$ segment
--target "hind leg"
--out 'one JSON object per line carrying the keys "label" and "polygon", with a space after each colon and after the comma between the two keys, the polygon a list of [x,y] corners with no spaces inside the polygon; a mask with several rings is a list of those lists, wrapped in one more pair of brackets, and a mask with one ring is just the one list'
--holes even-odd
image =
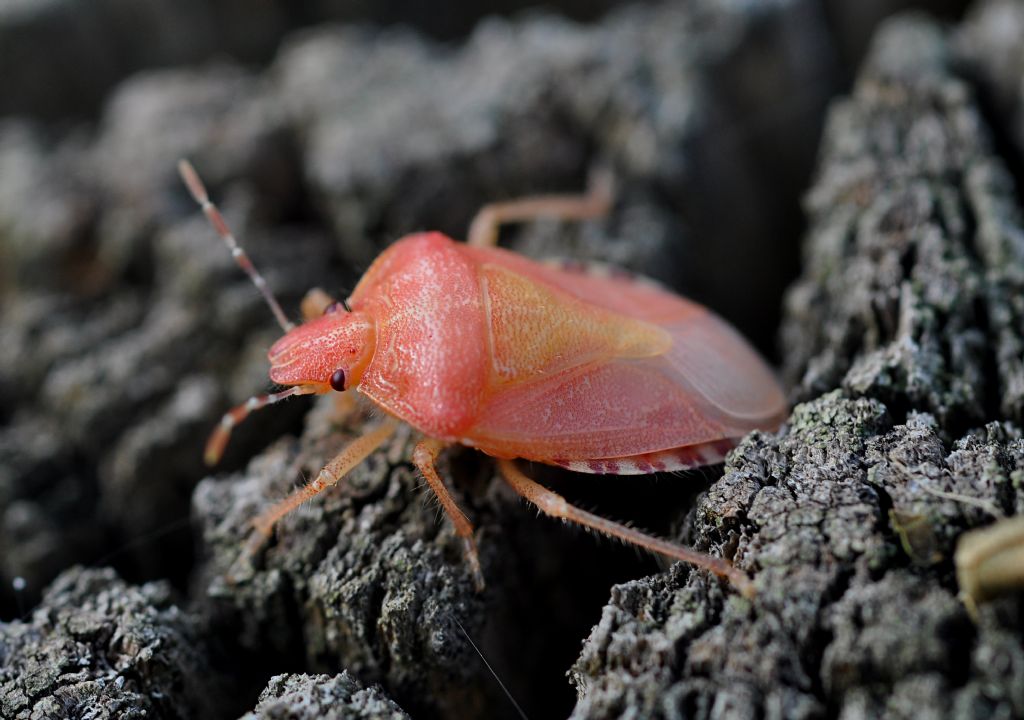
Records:
{"label": "hind leg", "polygon": [[612,175],[608,172],[597,172],[592,175],[587,195],[542,195],[486,205],[478,211],[470,226],[467,243],[476,246],[493,246],[497,244],[499,227],[503,224],[546,218],[577,220],[595,218],[607,214],[612,204],[613,192]]}
{"label": "hind leg", "polygon": [[708,570],[728,580],[746,597],[752,597],[755,591],[752,582],[747,576],[724,559],[710,556],[644,533],[585,511],[570,504],[561,496],[527,477],[509,460],[498,460],[500,473],[513,489],[525,499],[534,504],[545,514],[587,527],[626,543],[647,549],[659,554]]}

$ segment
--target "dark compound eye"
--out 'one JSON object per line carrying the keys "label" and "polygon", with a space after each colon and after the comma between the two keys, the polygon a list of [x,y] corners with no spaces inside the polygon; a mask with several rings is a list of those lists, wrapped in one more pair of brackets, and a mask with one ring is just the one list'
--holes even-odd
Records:
{"label": "dark compound eye", "polygon": [[330,379],[330,385],[335,391],[342,392],[346,389],[345,386],[346,379],[344,369],[337,369],[332,375]]}

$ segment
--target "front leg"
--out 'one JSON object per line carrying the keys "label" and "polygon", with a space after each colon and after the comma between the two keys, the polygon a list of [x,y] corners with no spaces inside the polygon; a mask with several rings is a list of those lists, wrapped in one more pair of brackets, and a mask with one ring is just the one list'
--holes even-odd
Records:
{"label": "front leg", "polygon": [[314,479],[265,511],[253,520],[253,530],[246,544],[246,554],[250,556],[255,555],[272,534],[274,526],[280,519],[320,493],[336,485],[345,475],[377,449],[394,433],[398,423],[394,419],[388,418],[375,428],[344,447],[320,472]]}

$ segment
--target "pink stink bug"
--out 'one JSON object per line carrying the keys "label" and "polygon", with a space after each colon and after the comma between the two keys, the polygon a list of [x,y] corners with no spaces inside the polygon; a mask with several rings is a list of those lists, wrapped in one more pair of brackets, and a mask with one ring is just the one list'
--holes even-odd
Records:
{"label": "pink stink bug", "polygon": [[259,516],[254,523],[257,546],[280,518],[332,485],[387,440],[401,420],[424,434],[414,451],[414,462],[437,496],[462,540],[477,588],[484,586],[472,527],[435,470],[435,459],[446,446],[460,442],[495,457],[502,476],[516,492],[546,513],[727,577],[745,595],[754,592],[749,578],[724,559],[708,556],[583,511],[526,476],[513,462],[517,457],[585,473],[636,474],[683,470],[721,462],[739,438],[754,429],[776,429],[786,413],[785,397],[771,370],[737,332],[710,311],[651,282],[604,266],[543,264],[495,246],[500,224],[539,218],[582,219],[606,214],[611,202],[610,181],[596,182],[588,195],[536,197],[485,206],[474,219],[465,245],[433,232],[408,235],[388,247],[370,266],[347,301],[336,303],[320,290],[311,291],[302,307],[307,320],[296,328],[287,318],[227,226],[190,163],[178,164],[185,184],[235,258],[262,293],[286,334],[269,349],[270,380],[288,389],[252,398],[226,414],[207,445],[206,462],[218,462],[233,427],[253,411],[295,395],[357,391],[375,403],[388,418],[341,451],[312,481]]}

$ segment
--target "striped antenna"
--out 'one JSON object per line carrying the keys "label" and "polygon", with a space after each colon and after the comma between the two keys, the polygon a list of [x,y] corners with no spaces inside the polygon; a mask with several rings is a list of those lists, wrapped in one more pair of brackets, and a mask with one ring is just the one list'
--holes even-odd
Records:
{"label": "striped antenna", "polygon": [[302,386],[294,386],[281,392],[255,396],[227,412],[223,417],[208,439],[204,454],[204,460],[208,466],[214,466],[220,461],[228,442],[232,429],[253,412],[269,405],[274,404],[292,396],[309,394],[314,391]]}
{"label": "striped antenna", "polygon": [[287,319],[279,304],[268,287],[265,280],[255,267],[246,253],[239,245],[219,210],[210,200],[206,189],[194,168],[187,160],[181,159],[178,164],[178,170],[191,195],[199,205],[215,230],[225,243],[236,262],[250,278],[267,303],[279,324],[286,333],[296,326]]}

